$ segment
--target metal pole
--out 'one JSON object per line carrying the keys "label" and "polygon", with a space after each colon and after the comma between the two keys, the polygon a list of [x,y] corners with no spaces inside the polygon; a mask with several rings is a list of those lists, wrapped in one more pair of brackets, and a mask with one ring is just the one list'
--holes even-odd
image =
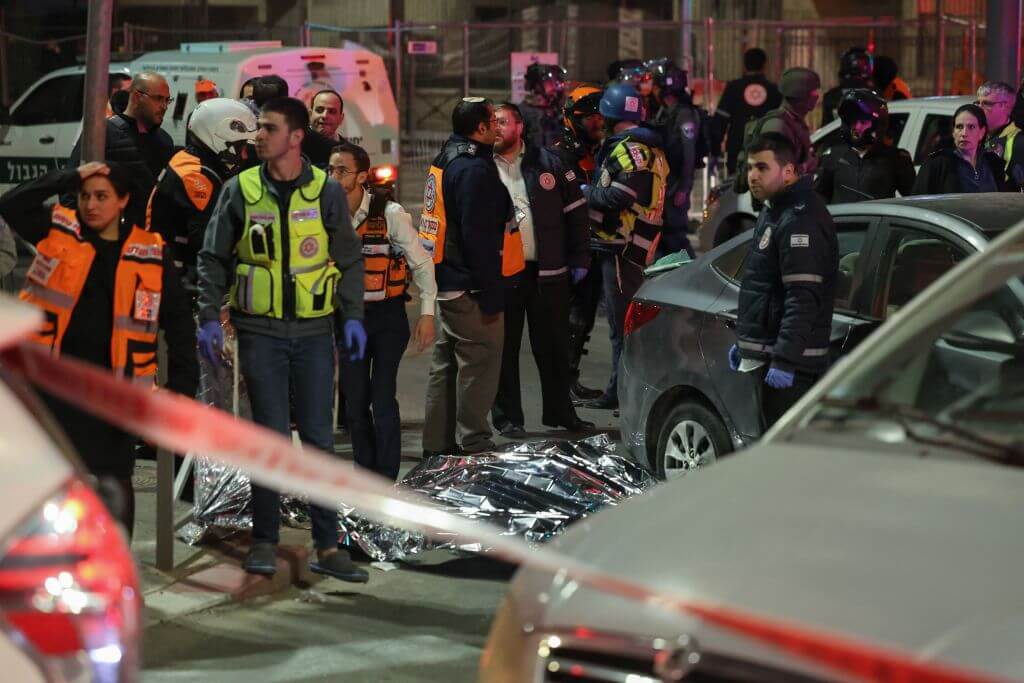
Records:
{"label": "metal pole", "polygon": [[550,53],[552,51],[553,43],[553,23],[550,19],[547,21],[546,42],[546,52]]}
{"label": "metal pole", "polygon": [[82,161],[100,161],[104,160],[106,123],[105,115],[108,87],[109,56],[111,39],[111,27],[113,0],[90,0],[87,23],[86,64],[86,71],[83,101]]}
{"label": "metal pole", "polygon": [[943,95],[945,78],[945,28],[943,14],[943,0],[936,0],[936,64],[935,95],[939,96]]}
{"label": "metal pole", "polygon": [[[395,19],[393,23],[394,27],[394,85],[396,104],[399,112],[401,112],[402,92],[402,75],[403,59],[402,55],[401,20]],[[399,131],[402,131],[401,120],[399,123]]]}
{"label": "metal pole", "polygon": [[705,108],[709,114],[714,114],[713,82],[714,76],[714,56],[713,33],[714,19],[709,16],[706,20],[706,86],[704,102]]}
{"label": "metal pole", "polygon": [[680,0],[679,5],[681,66],[689,71],[693,71],[692,56],[692,36],[690,32],[690,23],[692,19],[692,0]]}
{"label": "metal pole", "polygon": [[5,109],[9,107],[10,103],[9,80],[7,50],[8,41],[5,34],[6,30],[5,10],[0,7],[0,33],[4,34],[0,36],[0,103]]}
{"label": "metal pole", "polygon": [[973,17],[970,24],[970,54],[971,76],[971,83],[970,87],[973,92],[978,84],[977,57],[977,20]]}
{"label": "metal pole", "polygon": [[463,96],[468,98],[470,91],[470,49],[469,26],[468,22],[464,21],[463,24],[463,69],[464,73],[463,86]]}
{"label": "metal pole", "polygon": [[990,0],[986,6],[986,60],[984,77],[993,80],[1000,80],[1016,85],[1020,76],[1021,8],[1021,0]]}

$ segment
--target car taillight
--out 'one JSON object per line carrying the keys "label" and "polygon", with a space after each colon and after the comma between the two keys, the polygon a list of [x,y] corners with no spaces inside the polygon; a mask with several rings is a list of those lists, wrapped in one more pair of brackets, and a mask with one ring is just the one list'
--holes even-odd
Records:
{"label": "car taillight", "polygon": [[43,504],[38,511],[22,522],[4,543],[0,565],[0,616],[23,636],[48,669],[59,671],[62,679],[78,679],[73,673],[88,672],[95,681],[128,681],[136,679],[138,668],[138,637],[140,614],[140,593],[135,564],[127,542],[118,525],[94,491],[77,477]]}
{"label": "car taillight", "polygon": [[371,172],[372,182],[375,184],[389,184],[395,182],[397,175],[397,169],[392,165],[382,165],[371,168]]}
{"label": "car taillight", "polygon": [[660,312],[660,308],[656,305],[635,300],[630,302],[627,309],[624,325],[624,336],[628,335],[635,331],[655,318]]}

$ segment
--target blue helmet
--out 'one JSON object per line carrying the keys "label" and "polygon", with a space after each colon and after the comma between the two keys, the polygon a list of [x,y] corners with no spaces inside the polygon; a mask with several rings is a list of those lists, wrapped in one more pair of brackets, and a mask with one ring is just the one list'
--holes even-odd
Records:
{"label": "blue helmet", "polygon": [[640,122],[644,120],[646,114],[643,99],[635,87],[624,83],[618,83],[610,86],[606,89],[600,101],[599,110],[604,117],[609,119]]}

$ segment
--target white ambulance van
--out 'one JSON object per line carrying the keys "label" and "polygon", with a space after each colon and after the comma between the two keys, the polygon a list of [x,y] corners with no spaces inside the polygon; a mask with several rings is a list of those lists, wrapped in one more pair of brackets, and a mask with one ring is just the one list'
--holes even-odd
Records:
{"label": "white ambulance van", "polygon": [[[238,98],[243,84],[253,77],[275,74],[289,82],[290,94],[308,101],[318,90],[331,88],[343,95],[345,116],[340,134],[367,149],[372,164],[371,181],[387,185],[397,180],[399,115],[383,59],[358,44],[344,41],[341,48],[313,48],[282,47],[279,41],[184,44],[178,50],[147,53],[129,63],[111,64],[111,73],[137,73],[148,69],[166,76],[172,99],[162,126],[179,146],[184,145],[187,116],[195,106],[195,85],[199,78],[214,82],[223,97]],[[14,104],[8,117],[0,125],[0,192],[66,163],[81,130],[84,67],[72,67],[49,73],[32,86]]]}

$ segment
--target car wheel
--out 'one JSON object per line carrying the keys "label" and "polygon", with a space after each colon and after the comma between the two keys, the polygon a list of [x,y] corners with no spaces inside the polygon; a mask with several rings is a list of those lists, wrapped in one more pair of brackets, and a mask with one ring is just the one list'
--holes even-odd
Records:
{"label": "car wheel", "polygon": [[661,479],[670,480],[683,476],[691,470],[709,465],[732,450],[727,428],[716,414],[700,403],[687,401],[676,405],[666,417],[662,425],[657,444],[656,461],[657,476]]}

